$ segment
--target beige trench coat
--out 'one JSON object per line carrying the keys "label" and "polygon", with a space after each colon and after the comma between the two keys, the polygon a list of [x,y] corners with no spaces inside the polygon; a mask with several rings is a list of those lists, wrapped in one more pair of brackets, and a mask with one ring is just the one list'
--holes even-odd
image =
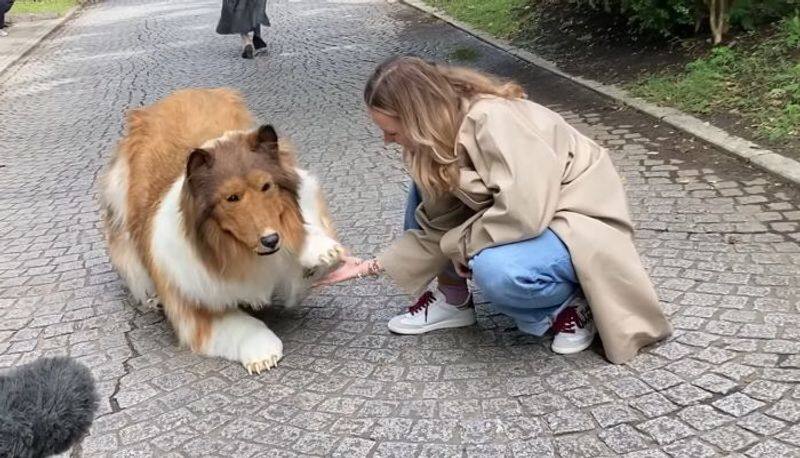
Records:
{"label": "beige trench coat", "polygon": [[624,363],[635,356],[639,348],[669,336],[672,330],[658,302],[656,294],[633,243],[632,228],[622,183],[606,151],[565,122],[558,114],[528,100],[485,97],[473,102],[459,131],[457,145],[462,166],[459,187],[450,195],[435,198],[422,191],[422,202],[415,213],[422,230],[407,231],[378,257],[390,277],[409,294],[418,294],[452,259],[464,264],[482,249],[536,237],[550,227],[568,247],[578,279],[592,309],[595,322],[609,360],[615,363]]}

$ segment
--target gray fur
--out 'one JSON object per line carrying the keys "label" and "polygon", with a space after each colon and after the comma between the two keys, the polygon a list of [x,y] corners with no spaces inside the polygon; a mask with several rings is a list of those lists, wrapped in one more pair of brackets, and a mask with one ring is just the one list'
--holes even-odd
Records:
{"label": "gray fur", "polygon": [[67,450],[88,431],[99,403],[91,373],[85,366],[68,357],[44,358],[17,368],[0,377],[0,457],[39,457],[62,453]]}

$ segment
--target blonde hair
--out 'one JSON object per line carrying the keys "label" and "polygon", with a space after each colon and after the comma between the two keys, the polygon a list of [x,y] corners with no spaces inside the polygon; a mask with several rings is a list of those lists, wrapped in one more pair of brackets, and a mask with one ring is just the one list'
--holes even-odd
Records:
{"label": "blonde hair", "polygon": [[434,63],[412,56],[400,56],[389,59],[378,66],[367,82],[364,93],[365,102],[368,107],[398,119],[405,133],[416,146],[412,151],[404,150],[404,158],[416,183],[432,194],[439,195],[455,189],[458,179],[457,153],[455,149],[456,138],[470,101],[479,95],[491,95],[509,99],[526,97],[524,90],[517,83],[500,79],[471,69]]}

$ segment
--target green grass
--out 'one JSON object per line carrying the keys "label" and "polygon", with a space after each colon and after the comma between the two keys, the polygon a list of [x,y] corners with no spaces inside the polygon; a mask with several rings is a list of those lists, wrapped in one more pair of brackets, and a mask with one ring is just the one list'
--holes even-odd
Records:
{"label": "green grass", "polygon": [[78,3],[78,0],[17,0],[14,4],[10,12],[20,14],[31,14],[54,13],[61,15],[67,12],[72,7]]}
{"label": "green grass", "polygon": [[687,65],[685,69],[677,74],[652,76],[630,86],[634,94],[661,104],[673,106],[699,115],[712,115],[716,113],[733,113],[740,116],[763,137],[779,141],[800,134],[800,17],[784,20],[778,32],[758,45],[749,49],[722,47],[715,48],[706,56]]}
{"label": "green grass", "polygon": [[527,0],[425,0],[430,4],[445,11],[449,14],[458,19],[499,37],[506,38],[512,37],[520,28],[521,20],[518,9],[523,7],[527,4]]}

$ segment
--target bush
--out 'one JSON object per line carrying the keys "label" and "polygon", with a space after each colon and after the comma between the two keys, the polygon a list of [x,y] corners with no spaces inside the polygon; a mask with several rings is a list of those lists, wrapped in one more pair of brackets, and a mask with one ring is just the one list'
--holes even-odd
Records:
{"label": "bush", "polygon": [[607,14],[624,17],[627,21],[638,33],[651,34],[659,34],[665,36],[683,36],[703,30],[711,30],[715,43],[719,43],[730,28],[739,29],[750,29],[786,16],[800,7],[800,0],[568,0],[573,4],[583,8]]}

